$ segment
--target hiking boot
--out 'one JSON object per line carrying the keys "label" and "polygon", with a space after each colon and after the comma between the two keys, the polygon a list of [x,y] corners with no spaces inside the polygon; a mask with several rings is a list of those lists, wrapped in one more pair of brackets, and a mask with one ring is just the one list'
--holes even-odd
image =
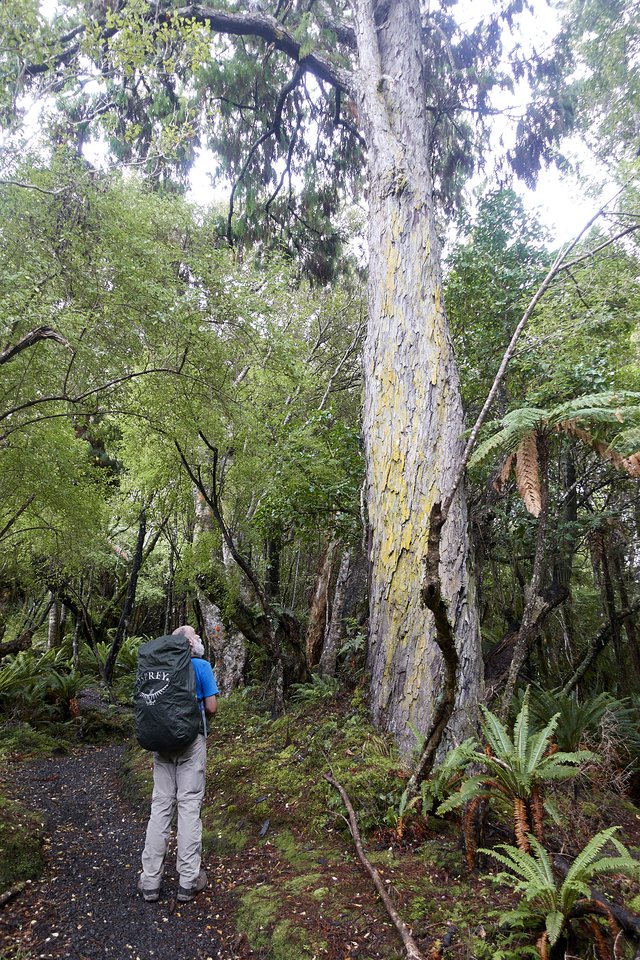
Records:
{"label": "hiking boot", "polygon": [[201,869],[198,877],[194,884],[189,887],[183,887],[181,884],[178,888],[177,899],[180,902],[187,902],[192,899],[207,886],[207,875],[205,871]]}
{"label": "hiking boot", "polygon": [[144,888],[142,884],[142,876],[140,876],[138,880],[137,887],[138,891],[146,902],[155,902],[159,900],[160,888]]}

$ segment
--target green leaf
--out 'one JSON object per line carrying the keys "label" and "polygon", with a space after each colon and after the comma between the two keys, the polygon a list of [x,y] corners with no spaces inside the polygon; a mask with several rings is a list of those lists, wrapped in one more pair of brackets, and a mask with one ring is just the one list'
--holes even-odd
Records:
{"label": "green leaf", "polygon": [[564,927],[565,919],[564,915],[558,911],[553,911],[548,913],[545,920],[545,926],[549,939],[550,945],[553,946],[557,941]]}

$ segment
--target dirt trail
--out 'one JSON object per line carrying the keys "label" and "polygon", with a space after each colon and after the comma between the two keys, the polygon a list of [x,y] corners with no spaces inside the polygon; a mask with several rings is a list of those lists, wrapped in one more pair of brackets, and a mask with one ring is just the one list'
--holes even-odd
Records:
{"label": "dirt trail", "polygon": [[13,768],[20,779],[11,791],[30,808],[44,814],[47,834],[46,856],[48,868],[42,879],[30,884],[0,911],[0,960],[51,960],[94,960],[98,958],[129,960],[233,960],[233,933],[223,920],[222,906],[215,894],[215,862],[206,863],[211,886],[189,904],[177,905],[174,898],[177,886],[174,851],[170,851],[160,902],[148,905],[135,892],[148,810],[136,810],[120,797],[119,775],[122,745],[78,749],[70,755],[43,759]]}

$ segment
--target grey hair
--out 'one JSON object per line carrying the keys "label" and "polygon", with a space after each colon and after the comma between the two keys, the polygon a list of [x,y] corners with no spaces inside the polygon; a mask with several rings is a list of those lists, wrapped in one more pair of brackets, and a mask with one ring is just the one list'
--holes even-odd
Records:
{"label": "grey hair", "polygon": [[189,625],[181,625],[173,631],[172,635],[179,635],[184,636],[190,646],[192,655],[199,658],[204,657],[204,647],[200,639],[197,639],[188,635],[186,631],[188,630],[195,633],[194,629]]}

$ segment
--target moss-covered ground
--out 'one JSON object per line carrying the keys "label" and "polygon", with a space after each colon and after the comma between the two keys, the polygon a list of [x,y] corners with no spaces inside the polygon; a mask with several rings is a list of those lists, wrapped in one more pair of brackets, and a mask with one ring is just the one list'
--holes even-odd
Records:
{"label": "moss-covered ground", "polygon": [[[235,924],[234,957],[267,960],[399,960],[404,954],[398,935],[356,856],[339,795],[323,776],[328,771],[344,785],[354,805],[370,860],[376,865],[398,912],[409,925],[428,960],[504,960],[533,954],[530,934],[509,934],[499,923],[499,916],[515,904],[513,891],[491,884],[488,874],[496,869],[487,858],[470,874],[461,848],[459,818],[412,817],[400,838],[396,811],[407,779],[392,742],[371,728],[361,690],[301,705],[290,704],[286,715],[274,721],[265,705],[249,691],[223,699],[209,736],[207,789],[203,811],[205,864],[215,890],[213,923]],[[24,758],[70,750],[83,734],[77,724],[69,723],[47,732],[22,724],[5,731],[0,764],[0,864],[12,865],[0,877],[0,894],[14,883],[36,875],[41,868],[42,823],[6,798],[1,772],[17,776]],[[558,822],[550,826],[549,849],[575,852],[602,826],[621,823],[624,841],[637,853],[640,846],[640,810],[609,790],[596,769],[576,783],[558,785],[554,798]],[[138,819],[145,817],[152,787],[152,757],[129,740],[121,765],[122,789]],[[483,844],[512,841],[509,818],[491,809]],[[639,888],[620,876],[611,889],[633,909],[640,909]],[[618,957],[631,956],[619,943]]]}
{"label": "moss-covered ground", "polygon": [[[205,861],[219,888],[221,903],[234,914],[239,937],[255,955],[272,960],[294,960],[353,957],[393,960],[404,955],[400,940],[359,861],[346,825],[341,798],[322,776],[329,771],[344,785],[352,800],[370,856],[380,872],[396,906],[426,950],[436,956],[443,940],[449,944],[447,958],[492,958],[497,931],[495,891],[487,879],[467,873],[455,822],[421,821],[420,843],[398,843],[395,833],[398,804],[407,779],[392,742],[369,726],[362,696],[357,693],[310,706],[290,708],[286,716],[275,720],[246,694],[236,694],[222,701],[209,737],[208,784],[203,812]],[[126,759],[128,784],[138,798],[149,797],[151,782],[149,756],[132,746]]]}

